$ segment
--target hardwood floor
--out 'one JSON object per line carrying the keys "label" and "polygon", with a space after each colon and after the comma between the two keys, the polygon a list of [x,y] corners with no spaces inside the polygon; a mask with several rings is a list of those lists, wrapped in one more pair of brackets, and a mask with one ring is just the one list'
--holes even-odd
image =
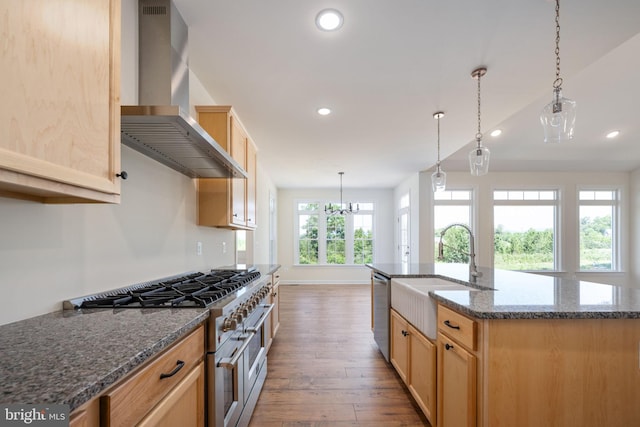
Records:
{"label": "hardwood floor", "polygon": [[280,328],[268,355],[268,375],[250,423],[249,427],[337,427],[356,426],[371,427],[430,426],[391,365],[386,362],[375,344],[370,327],[370,287],[366,285],[280,285]]}

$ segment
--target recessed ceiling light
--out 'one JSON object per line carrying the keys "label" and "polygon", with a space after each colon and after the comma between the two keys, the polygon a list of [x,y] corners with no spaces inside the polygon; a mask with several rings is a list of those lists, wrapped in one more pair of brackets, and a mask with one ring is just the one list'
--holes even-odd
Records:
{"label": "recessed ceiling light", "polygon": [[493,130],[490,134],[492,137],[496,137],[500,135],[501,135],[502,131],[501,129],[497,129]]}
{"label": "recessed ceiling light", "polygon": [[316,17],[316,24],[319,29],[325,31],[334,31],[339,29],[342,25],[344,20],[342,14],[338,10],[334,9],[325,9],[320,11]]}
{"label": "recessed ceiling light", "polygon": [[611,139],[617,137],[621,131],[615,130],[606,134],[606,138]]}
{"label": "recessed ceiling light", "polygon": [[331,112],[330,108],[322,107],[317,109],[317,113],[324,116],[329,115]]}

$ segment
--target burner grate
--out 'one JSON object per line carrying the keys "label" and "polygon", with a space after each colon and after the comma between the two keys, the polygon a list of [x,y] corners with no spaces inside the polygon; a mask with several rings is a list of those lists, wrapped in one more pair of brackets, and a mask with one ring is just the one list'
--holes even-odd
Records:
{"label": "burner grate", "polygon": [[152,283],[138,285],[83,299],[79,308],[112,308],[119,307],[123,308],[198,307],[206,307],[215,303],[246,286],[261,275],[258,271],[213,270],[209,273],[192,273],[162,280]]}

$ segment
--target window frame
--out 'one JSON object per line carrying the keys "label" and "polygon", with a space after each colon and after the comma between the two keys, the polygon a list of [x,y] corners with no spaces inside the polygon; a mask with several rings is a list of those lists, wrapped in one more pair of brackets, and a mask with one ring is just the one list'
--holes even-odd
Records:
{"label": "window frame", "polygon": [[[496,227],[495,220],[495,206],[554,206],[554,211],[553,225],[554,229],[553,254],[553,268],[549,270],[512,270],[515,271],[541,273],[557,273],[562,271],[563,262],[561,241],[562,243],[562,205],[563,189],[558,186],[546,186],[525,186],[493,187],[490,191],[490,195],[492,215],[491,237],[492,259],[493,268],[499,268],[495,266],[495,231]],[[495,192],[548,192],[550,191],[555,193],[555,199],[528,199],[500,200],[495,199]]]}
{"label": "window frame", "polygon": [[[435,223],[436,219],[436,207],[441,206],[468,206],[469,210],[469,217],[467,225],[470,227],[476,238],[476,252],[478,249],[479,240],[477,230],[476,206],[477,202],[477,189],[474,187],[465,187],[449,187],[443,192],[433,193],[431,214],[432,212],[431,228],[434,240],[433,261],[435,263],[442,263],[437,258],[437,251],[435,250],[436,240],[440,239],[436,232],[437,228]],[[468,199],[440,199],[437,197],[444,193],[452,193],[454,192],[466,192],[470,195]]]}
{"label": "window frame", "polygon": [[[621,224],[623,190],[620,186],[610,185],[579,185],[576,189],[576,255],[577,264],[575,269],[577,273],[598,274],[605,274],[622,272],[621,246],[622,245]],[[612,257],[611,261],[612,267],[606,270],[586,269],[581,269],[581,254],[580,248],[581,244],[580,225],[580,209],[583,204],[589,206],[611,206],[613,211],[612,214]],[[591,191],[595,192],[602,191],[607,191],[614,192],[615,196],[615,200],[580,200],[580,193],[584,191]]]}
{"label": "window frame", "polygon": [[[358,202],[360,209],[358,213],[354,214],[345,215],[345,263],[341,264],[327,263],[327,218],[328,216],[324,211],[323,207],[329,203],[337,203],[332,200],[306,199],[295,199],[293,208],[294,212],[294,236],[293,240],[294,250],[293,252],[294,256],[293,265],[297,267],[343,267],[364,266],[365,264],[358,264],[354,263],[355,253],[354,254],[355,242],[355,231],[353,217],[357,215],[371,215],[372,229],[372,258],[371,262],[375,262],[376,252],[376,223],[375,219],[376,205],[376,201],[362,201]],[[318,215],[318,260],[317,264],[300,264],[300,241],[299,237],[300,215]],[[308,210],[300,211],[298,208],[300,204],[318,204],[318,210]],[[362,209],[366,205],[371,205],[373,209]]]}

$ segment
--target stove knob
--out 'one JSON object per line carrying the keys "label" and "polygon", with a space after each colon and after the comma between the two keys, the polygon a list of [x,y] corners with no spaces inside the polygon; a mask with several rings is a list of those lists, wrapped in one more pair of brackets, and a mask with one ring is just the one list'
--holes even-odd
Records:
{"label": "stove knob", "polygon": [[222,331],[225,332],[232,330],[235,330],[237,326],[237,323],[235,319],[231,318],[225,318],[223,322]]}
{"label": "stove knob", "polygon": [[248,315],[251,311],[251,307],[247,304],[245,303],[239,309],[243,316],[243,317],[247,317]]}
{"label": "stove knob", "polygon": [[241,323],[242,322],[244,318],[242,312],[241,313],[238,309],[233,315],[234,320],[235,319],[237,323]]}

